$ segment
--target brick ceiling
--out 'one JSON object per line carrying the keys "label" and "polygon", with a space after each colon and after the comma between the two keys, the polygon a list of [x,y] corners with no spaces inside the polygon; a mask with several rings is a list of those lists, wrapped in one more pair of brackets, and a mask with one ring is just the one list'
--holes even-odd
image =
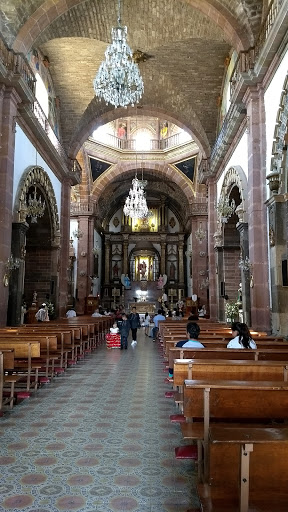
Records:
{"label": "brick ceiling", "polygon": [[[232,48],[244,49],[253,44],[257,35],[262,14],[262,0],[122,0],[122,22],[128,26],[128,40],[132,49],[139,49],[153,55],[152,59],[140,64],[145,90],[141,105],[149,114],[165,116],[189,130],[204,152],[208,155],[216,138],[218,108],[217,99],[221,92],[224,70],[224,61]],[[61,130],[63,142],[71,156],[75,156],[79,148],[92,130],[98,125],[124,115],[128,112],[116,110],[98,101],[94,95],[92,83],[110,38],[111,28],[115,25],[117,16],[117,0],[1,0],[1,10],[2,33],[7,43],[16,50],[25,53],[32,47],[38,47],[50,59],[50,71],[54,82],[56,95],[60,98],[61,110],[65,114],[61,120]]]}

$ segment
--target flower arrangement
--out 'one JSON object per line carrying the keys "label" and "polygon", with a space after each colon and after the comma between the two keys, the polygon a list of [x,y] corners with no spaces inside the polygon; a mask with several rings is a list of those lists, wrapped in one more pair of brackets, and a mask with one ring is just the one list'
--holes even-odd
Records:
{"label": "flower arrangement", "polygon": [[236,302],[230,301],[225,304],[225,311],[227,319],[229,319],[232,321],[238,316],[239,312],[239,304]]}

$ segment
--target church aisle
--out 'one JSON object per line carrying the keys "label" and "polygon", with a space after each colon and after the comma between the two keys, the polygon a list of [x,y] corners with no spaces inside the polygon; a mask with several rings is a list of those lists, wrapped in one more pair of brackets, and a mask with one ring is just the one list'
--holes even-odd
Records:
{"label": "church aisle", "polygon": [[169,415],[176,412],[173,401],[164,396],[169,387],[164,382],[163,362],[156,343],[146,336],[143,327],[138,333],[138,345],[132,349],[130,339],[128,350],[108,349],[103,346],[45,388],[40,389],[34,397],[15,407],[13,411],[0,419],[0,461],[1,471],[0,494],[0,511],[47,512],[71,511],[86,512],[184,512],[199,505],[195,490],[197,470],[193,461],[176,461],[174,457],[174,447],[182,443],[180,427],[169,422]]}

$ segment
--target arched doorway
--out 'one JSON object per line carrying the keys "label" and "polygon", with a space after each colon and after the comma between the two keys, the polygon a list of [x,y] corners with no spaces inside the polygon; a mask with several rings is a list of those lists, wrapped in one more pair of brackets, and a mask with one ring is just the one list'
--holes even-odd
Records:
{"label": "arched doorway", "polygon": [[9,286],[9,299],[7,321],[9,325],[18,325],[23,321],[22,306],[25,301],[27,310],[25,321],[34,321],[35,311],[41,302],[51,303],[51,308],[56,312],[58,304],[58,280],[60,239],[58,210],[54,191],[48,175],[43,168],[31,166],[24,172],[19,184],[14,205],[14,220],[12,238],[12,250],[14,255],[20,258],[20,266],[13,274]]}

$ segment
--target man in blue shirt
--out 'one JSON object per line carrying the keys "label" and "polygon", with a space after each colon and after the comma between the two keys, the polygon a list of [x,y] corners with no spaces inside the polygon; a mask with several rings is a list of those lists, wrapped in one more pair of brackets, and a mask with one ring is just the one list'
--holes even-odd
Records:
{"label": "man in blue shirt", "polygon": [[154,327],[152,333],[153,331],[153,341],[157,340],[156,339],[157,334],[159,329],[158,326],[158,322],[164,320],[166,320],[165,316],[162,314],[162,310],[160,309],[158,309],[158,314],[154,317],[153,321],[154,323]]}

